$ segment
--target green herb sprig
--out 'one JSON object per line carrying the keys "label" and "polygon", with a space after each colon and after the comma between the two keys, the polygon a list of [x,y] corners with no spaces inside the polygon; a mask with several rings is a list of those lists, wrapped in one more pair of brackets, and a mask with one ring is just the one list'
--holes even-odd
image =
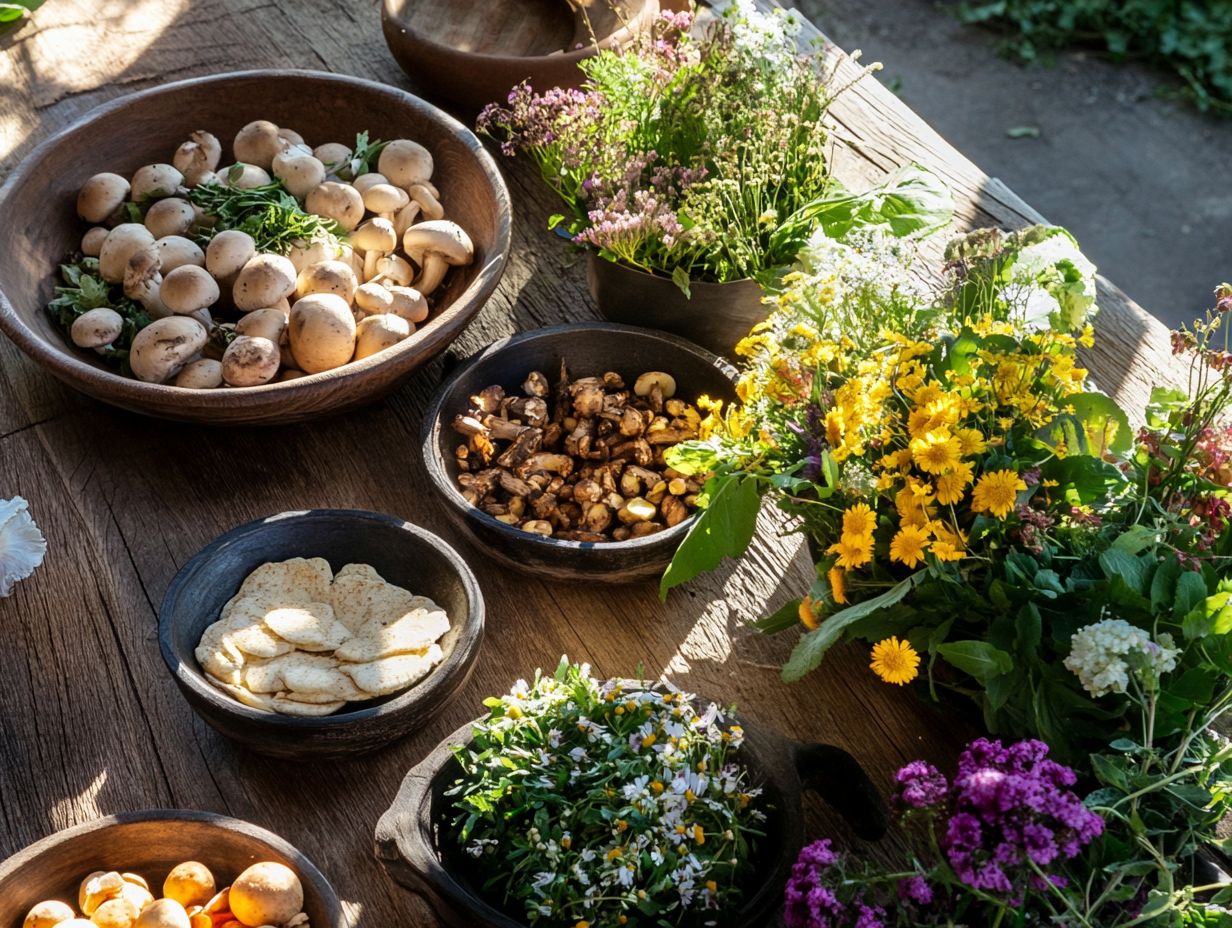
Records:
{"label": "green herb sprig", "polygon": [[278,181],[270,184],[249,188],[234,188],[217,184],[202,184],[190,189],[188,195],[190,201],[216,220],[213,227],[199,231],[194,237],[202,246],[220,231],[237,229],[251,235],[258,251],[286,255],[296,243],[307,242],[327,235],[340,239],[345,237],[345,231],[337,222],[305,211],[294,196]]}
{"label": "green herb sprig", "polygon": [[117,363],[126,374],[129,349],[135,334],[152,321],[141,306],[125,296],[120,286],[107,283],[99,273],[99,263],[97,258],[73,255],[59,268],[64,285],[56,287],[54,297],[46,307],[52,317],[67,334],[76,319],[90,310],[106,307],[112,309],[122,317],[123,325],[120,336],[109,346],[99,349],[98,353],[107,360]]}

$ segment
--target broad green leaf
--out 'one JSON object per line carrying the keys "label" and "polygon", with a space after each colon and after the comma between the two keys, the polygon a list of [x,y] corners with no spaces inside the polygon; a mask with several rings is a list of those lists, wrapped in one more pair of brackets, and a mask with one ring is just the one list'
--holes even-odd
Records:
{"label": "broad green leaf", "polygon": [[1111,548],[1134,556],[1153,544],[1158,540],[1158,534],[1156,530],[1140,524],[1135,524],[1118,536],[1112,544]]}
{"label": "broad green leaf", "polygon": [[925,575],[925,571],[918,571],[884,593],[872,598],[852,605],[826,618],[820,627],[803,635],[782,671],[782,677],[785,682],[796,682],[818,667],[830,647],[839,640],[847,629],[867,616],[901,602],[911,590]]}
{"label": "broad green leaf", "polygon": [[1090,392],[1068,396],[1065,401],[1073,410],[1059,416],[1043,429],[1037,437],[1054,447],[1064,442],[1069,454],[1082,454],[1100,458],[1109,452],[1124,454],[1132,448],[1133,432],[1126,414],[1114,400],[1105,394]]}
{"label": "broad green leaf", "polygon": [[1122,578],[1127,586],[1136,593],[1145,594],[1147,589],[1146,565],[1137,557],[1115,548],[1110,548],[1102,553],[1099,558],[1100,565],[1106,577],[1110,579],[1118,576]]}
{"label": "broad green leaf", "polygon": [[954,667],[967,673],[983,684],[996,676],[1007,673],[1013,669],[1013,660],[1011,655],[985,641],[973,640],[966,640],[937,645],[936,653]]}
{"label": "broad green leaf", "polygon": [[677,265],[672,272],[672,280],[687,299],[691,299],[691,286],[692,280],[687,271],[681,266]]}
{"label": "broad green leaf", "polygon": [[764,633],[775,634],[786,630],[800,623],[799,611],[801,603],[799,598],[786,603],[772,614],[752,623],[753,627]]}
{"label": "broad green leaf", "polygon": [[1115,758],[1102,754],[1092,754],[1090,758],[1092,770],[1099,782],[1126,792],[1130,791],[1129,781],[1123,758]]}
{"label": "broad green leaf", "polygon": [[1225,635],[1232,631],[1232,592],[1225,591],[1206,598],[1204,602],[1195,608],[1185,617],[1182,628],[1186,638],[1191,640],[1212,635]]}
{"label": "broad green leaf", "polygon": [[1175,602],[1177,593],[1177,583],[1181,575],[1182,568],[1178,560],[1174,556],[1170,556],[1165,560],[1161,562],[1152,579],[1150,593],[1152,608],[1157,611],[1169,611],[1163,607],[1169,607]]}
{"label": "broad green leaf", "polygon": [[706,484],[705,492],[709,500],[675,554],[660,583],[660,597],[665,598],[670,589],[718,566],[725,557],[738,558],[744,553],[753,537],[761,499],[757,478],[733,476],[712,477]]}
{"label": "broad green leaf", "polygon": [[1185,571],[1178,579],[1176,589],[1176,599],[1173,611],[1173,617],[1178,620],[1184,617],[1199,606],[1207,598],[1207,585],[1204,577],[1199,573],[1192,571]]}

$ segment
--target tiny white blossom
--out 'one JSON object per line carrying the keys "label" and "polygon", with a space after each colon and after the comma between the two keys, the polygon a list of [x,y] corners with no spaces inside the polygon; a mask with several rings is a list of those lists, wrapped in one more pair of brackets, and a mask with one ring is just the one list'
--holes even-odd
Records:
{"label": "tiny white blossom", "polygon": [[1064,666],[1078,677],[1084,689],[1094,697],[1127,692],[1131,672],[1141,674],[1149,681],[1174,669],[1180,650],[1173,647],[1171,636],[1161,635],[1158,642],[1152,640],[1148,632],[1120,619],[1108,619],[1084,627],[1071,637],[1071,654],[1064,659]]}

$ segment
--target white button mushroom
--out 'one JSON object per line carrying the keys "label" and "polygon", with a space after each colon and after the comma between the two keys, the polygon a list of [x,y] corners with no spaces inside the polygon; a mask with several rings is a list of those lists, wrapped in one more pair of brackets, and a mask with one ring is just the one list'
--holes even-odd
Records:
{"label": "white button mushroom", "polygon": [[419,205],[422,215],[428,220],[438,220],[444,218],[444,210],[440,203],[438,198],[433,189],[429,189],[429,185],[421,184],[414,184],[406,189],[410,199]]}
{"label": "white button mushroom", "polygon": [[285,297],[289,297],[295,290],[297,276],[293,265],[288,258],[279,255],[262,253],[255,255],[241,269],[232,289],[232,296],[236,308],[243,312],[270,306]]}
{"label": "white button mushroom", "polygon": [[134,928],[191,928],[191,921],[184,907],[173,899],[164,898],[153,903],[141,912],[134,924]]}
{"label": "white button mushroom", "polygon": [[223,379],[228,385],[240,387],[255,386],[269,382],[277,375],[281,356],[278,344],[264,337],[241,335],[230,342],[223,355],[222,361]]}
{"label": "white button mushroom", "polygon": [[297,278],[295,291],[297,298],[320,292],[334,293],[341,297],[349,304],[353,301],[358,282],[350,264],[337,260],[327,260],[311,265],[300,272]]}
{"label": "white button mushroom", "polygon": [[281,344],[288,325],[288,314],[277,307],[256,309],[244,315],[235,325],[235,330],[239,335],[256,336],[268,339],[276,344]]}
{"label": "white button mushroom", "polygon": [[310,146],[307,146],[303,137],[300,133],[292,129],[284,127],[279,127],[277,131],[278,136],[294,147],[304,147],[310,154],[312,150]]}
{"label": "white button mushroom", "polygon": [[317,146],[313,151],[313,155],[324,164],[328,171],[335,173],[345,164],[351,160],[352,150],[342,143],[330,142]]}
{"label": "white button mushroom", "polygon": [[419,218],[421,211],[421,205],[411,198],[410,202],[397,213],[394,220],[394,225],[395,231],[400,241],[406,230]]}
{"label": "white button mushroom", "polygon": [[381,257],[376,263],[376,274],[373,280],[383,285],[410,286],[415,271],[406,260],[397,254],[390,254]]}
{"label": "white button mushroom", "polygon": [[232,149],[237,160],[259,167],[267,171],[271,168],[274,157],[292,144],[279,135],[279,129],[275,124],[267,120],[255,120],[242,127],[234,138]]}
{"label": "white button mushroom", "polygon": [[314,156],[293,149],[279,154],[273,159],[273,175],[282,181],[285,189],[301,201],[315,188],[326,180],[326,171],[324,165]]}
{"label": "white button mushroom", "polygon": [[378,159],[377,170],[388,178],[391,184],[402,188],[431,179],[434,167],[432,155],[426,148],[411,140],[400,139],[390,141],[382,150]]}
{"label": "white button mushroom", "polygon": [[321,261],[336,259],[340,257],[341,250],[337,240],[331,237],[318,238],[308,242],[298,242],[292,246],[287,256],[294,266],[297,273],[301,272],[304,268]]}
{"label": "white button mushroom", "polygon": [[124,318],[113,309],[106,307],[98,307],[82,314],[75,319],[70,330],[70,336],[73,343],[82,348],[99,348],[112,344],[122,333]]}
{"label": "white button mushroom", "polygon": [[393,308],[394,298],[388,289],[377,283],[369,282],[363,284],[357,288],[354,300],[355,305],[365,314],[378,314],[391,312]]}
{"label": "white button mushroom", "polygon": [[[223,371],[221,362],[215,359],[201,358],[186,365],[175,378],[174,385],[181,388],[198,389],[213,389],[221,386],[223,382]],[[165,889],[164,895],[170,895]]]}
{"label": "white button mushroom", "polygon": [[416,288],[426,296],[431,295],[440,284],[450,266],[468,265],[473,261],[474,249],[470,238],[460,226],[448,220],[432,220],[409,227],[403,237],[403,245],[408,257],[422,268],[421,276],[415,283]]}
{"label": "white button mushroom", "polygon": [[139,204],[152,200],[175,196],[183,183],[184,178],[180,171],[170,164],[159,163],[142,166],[134,175],[131,182],[131,199]]}
{"label": "white button mushroom", "polygon": [[110,283],[122,283],[129,259],[134,252],[154,243],[154,237],[145,226],[139,223],[122,223],[109,232],[99,251],[99,271],[104,280]]}
{"label": "white button mushroom", "polygon": [[194,242],[187,238],[179,235],[172,235],[159,238],[156,242],[159,251],[161,271],[165,274],[181,266],[190,265],[203,267],[205,263],[205,255],[201,248]]}
{"label": "white button mushroom", "polygon": [[233,282],[246,263],[256,255],[255,242],[251,236],[241,230],[224,230],[213,237],[207,245],[205,253],[205,267],[223,287]]}
{"label": "white button mushroom", "polygon": [[389,184],[388,179],[383,175],[378,172],[369,172],[355,178],[351,183],[362,195],[371,187],[380,184]]}
{"label": "white button mushroom", "polygon": [[113,173],[104,172],[93,176],[87,180],[78,193],[77,204],[78,215],[84,220],[91,223],[105,223],[114,216],[128,197],[130,192],[130,184],[126,179]]}
{"label": "white button mushroom", "polygon": [[394,251],[398,245],[399,239],[393,224],[387,219],[378,217],[366,221],[349,235],[349,244],[364,253],[363,279],[368,280],[378,274],[377,263],[381,257]]}
{"label": "white button mushroom", "polygon": [[292,306],[289,327],[289,344],[298,368],[310,374],[332,369],[347,363],[355,351],[356,324],[349,306],[341,297],[330,293],[314,293],[299,300]]}
{"label": "white button mushroom", "polygon": [[390,184],[377,184],[368,188],[362,195],[365,208],[383,218],[392,220],[395,214],[410,202],[410,198],[406,191]]}
{"label": "white button mushroom", "polygon": [[141,911],[135,903],[128,899],[119,897],[103,902],[94,912],[91,917],[91,922],[98,928],[131,928]]}
{"label": "white button mushroom", "polygon": [[359,322],[357,326],[356,344],[354,360],[360,360],[375,354],[409,337],[415,326],[402,317],[389,313],[368,316]]}
{"label": "white button mushroom", "polygon": [[259,166],[243,162],[238,162],[218,172],[217,179],[225,186],[235,189],[249,189],[270,184],[272,179],[268,172]]}
{"label": "white button mushroom", "polygon": [[183,235],[193,227],[196,213],[193,205],[186,200],[178,197],[168,197],[154,203],[147,212],[144,223],[156,239],[172,235]]}
{"label": "white button mushroom", "polygon": [[238,921],[249,926],[284,925],[296,916],[303,908],[303,889],[298,877],[291,869],[282,864],[271,862],[261,862],[251,866],[240,874],[232,885],[229,899],[232,912]]}
{"label": "white button mushroom", "polygon": [[165,306],[175,314],[190,315],[213,305],[219,299],[220,291],[218,284],[206,269],[193,265],[184,265],[173,270],[164,276],[160,290],[160,296]]}
{"label": "white button mushroom", "polygon": [[101,226],[95,226],[87,230],[82,239],[80,247],[83,255],[89,257],[98,257],[101,251],[102,245],[110,230]]}
{"label": "white button mushroom", "polygon": [[414,288],[402,286],[393,286],[388,288],[392,302],[390,311],[414,323],[420,323],[427,318],[429,310],[427,301],[421,292]]}
{"label": "white button mushroom", "polygon": [[141,304],[150,317],[156,319],[169,315],[171,311],[166,307],[161,298],[162,277],[160,273],[160,263],[159,252],[156,245],[149,244],[132,253],[126,268],[123,289],[125,295]]}
{"label": "white button mushroom", "polygon": [[333,181],[326,181],[309,192],[305,204],[305,209],[313,214],[336,221],[348,232],[356,227],[363,218],[365,210],[362,196],[355,188],[347,184]]}
{"label": "white button mushroom", "polygon": [[60,923],[73,919],[75,914],[72,908],[66,903],[56,900],[48,900],[36,904],[25,917],[22,928],[53,928]]}
{"label": "white button mushroom", "polygon": [[210,180],[218,166],[221,156],[221,146],[219,140],[211,133],[205,130],[198,130],[191,133],[189,140],[181,144],[173,156],[173,165],[184,176],[184,184],[189,187],[195,187]]}
{"label": "white button mushroom", "polygon": [[133,340],[128,361],[137,379],[149,383],[164,383],[178,373],[206,344],[208,337],[207,329],[194,318],[187,316],[170,316],[155,321],[139,331]]}

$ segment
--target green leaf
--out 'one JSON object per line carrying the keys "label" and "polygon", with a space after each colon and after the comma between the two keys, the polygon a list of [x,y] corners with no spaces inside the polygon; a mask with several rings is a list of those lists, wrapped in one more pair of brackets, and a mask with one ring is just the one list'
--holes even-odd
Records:
{"label": "green leaf", "polygon": [[1182,568],[1178,560],[1174,557],[1170,557],[1161,562],[1152,579],[1150,593],[1152,608],[1156,611],[1172,611],[1163,609],[1166,606],[1170,606],[1175,602],[1177,593],[1177,583],[1181,575]]}
{"label": "green leaf", "polygon": [[1010,672],[1013,668],[1013,660],[1010,654],[985,641],[973,640],[967,640],[938,645],[935,652],[954,667],[967,673],[983,684],[996,676]]}
{"label": "green leaf", "polygon": [[1140,524],[1134,524],[1116,538],[1112,543],[1111,548],[1134,556],[1158,541],[1158,534],[1156,530]]}
{"label": "green leaf", "polygon": [[1011,139],[1035,138],[1039,138],[1041,133],[1039,127],[1035,126],[1017,126],[1006,129],[1006,136]]}
{"label": "green leaf", "polygon": [[901,602],[911,590],[926,575],[926,571],[918,571],[880,595],[852,605],[826,618],[820,627],[803,635],[782,671],[782,679],[789,683],[796,682],[818,667],[830,647],[837,642],[847,629],[867,616]]}
{"label": "green leaf", "polygon": [[1206,598],[1204,602],[1192,610],[1184,619],[1182,629],[1186,638],[1191,640],[1212,635],[1225,635],[1232,630],[1232,592],[1225,591]]}
{"label": "green leaf", "polygon": [[799,611],[802,600],[796,599],[786,603],[772,614],[752,623],[753,627],[766,634],[775,634],[800,624],[800,618]]}
{"label": "green leaf", "polygon": [[1099,782],[1126,792],[1130,791],[1128,775],[1124,766],[1125,760],[1121,757],[1114,758],[1103,754],[1091,754],[1090,759],[1092,770]]}
{"label": "green leaf", "polygon": [[1192,667],[1179,676],[1169,681],[1169,685],[1165,686],[1165,691],[1171,696],[1183,699],[1197,706],[1207,705],[1212,699],[1217,678],[1215,672],[1199,667]]}
{"label": "green leaf", "polygon": [[1182,619],[1195,609],[1207,598],[1207,585],[1205,579],[1201,574],[1194,571],[1185,571],[1177,581],[1175,605],[1173,611],[1173,617],[1178,620]]}
{"label": "green leaf", "polygon": [[757,477],[715,476],[707,482],[704,491],[709,500],[706,508],[702,509],[685,539],[676,552],[661,580],[660,595],[665,600],[668,590],[720,565],[724,557],[738,558],[745,552],[754,535],[761,496]]}
{"label": "green leaf", "polygon": [[1106,577],[1110,579],[1120,576],[1127,586],[1136,593],[1145,594],[1147,590],[1146,565],[1137,557],[1115,548],[1110,548],[1099,555],[1099,563]]}
{"label": "green leaf", "polygon": [[1103,393],[1087,392],[1066,397],[1065,402],[1073,410],[1059,416],[1041,430],[1037,437],[1054,447],[1064,441],[1069,455],[1080,454],[1101,458],[1108,452],[1124,454],[1132,448],[1133,432],[1126,414],[1112,398]]}
{"label": "green leaf", "polygon": [[691,286],[692,280],[689,274],[683,266],[677,265],[672,272],[672,280],[687,299],[691,299]]}

